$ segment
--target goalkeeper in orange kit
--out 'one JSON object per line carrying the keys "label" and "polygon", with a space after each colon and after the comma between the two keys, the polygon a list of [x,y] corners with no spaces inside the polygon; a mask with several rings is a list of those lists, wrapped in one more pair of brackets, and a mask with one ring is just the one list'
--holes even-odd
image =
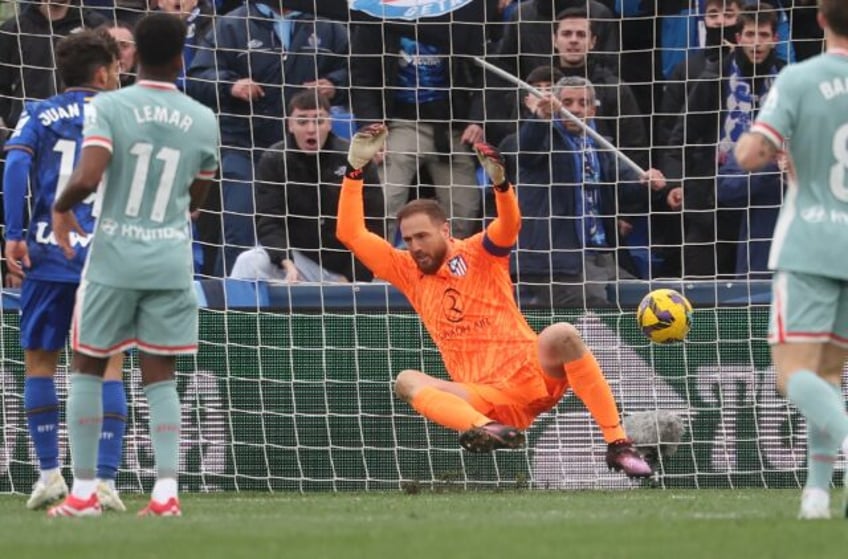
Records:
{"label": "goalkeeper in orange kit", "polygon": [[425,417],[445,427],[460,432],[460,444],[470,452],[485,452],[502,448],[518,448],[524,445],[524,432],[540,414],[554,407],[569,387],[585,403],[608,443],[606,465],[633,477],[651,476],[652,470],[624,433],[614,397],[595,358],[571,323],[557,323],[546,328],[538,335],[531,329],[516,305],[509,273],[509,254],[519,235],[521,217],[515,191],[506,180],[503,161],[497,150],[486,144],[475,144],[475,151],[493,183],[498,216],[483,232],[464,240],[452,239],[444,210],[434,200],[414,200],[397,212],[398,227],[409,251],[399,250],[365,228],[362,194],[363,184],[361,169],[383,148],[387,134],[385,126],[377,123],[360,130],[352,140],[338,208],[337,237],[377,276],[390,282],[408,298],[438,348],[452,381],[442,380],[413,369],[399,372],[395,384],[395,393]]}

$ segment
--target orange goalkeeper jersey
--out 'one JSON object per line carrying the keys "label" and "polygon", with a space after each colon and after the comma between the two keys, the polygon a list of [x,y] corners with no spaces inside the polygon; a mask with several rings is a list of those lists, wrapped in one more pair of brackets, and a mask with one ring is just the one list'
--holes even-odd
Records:
{"label": "orange goalkeeper jersey", "polygon": [[518,203],[513,190],[496,195],[498,216],[485,231],[464,240],[452,240],[446,261],[435,274],[423,274],[407,251],[395,249],[385,240],[365,229],[362,195],[362,181],[345,178],[340,199],[337,232],[339,239],[377,276],[390,282],[404,294],[417,312],[441,354],[450,377],[457,382],[489,384],[503,383],[526,362],[537,359],[536,336],[517,307],[509,274],[509,252],[517,237],[520,226]]}

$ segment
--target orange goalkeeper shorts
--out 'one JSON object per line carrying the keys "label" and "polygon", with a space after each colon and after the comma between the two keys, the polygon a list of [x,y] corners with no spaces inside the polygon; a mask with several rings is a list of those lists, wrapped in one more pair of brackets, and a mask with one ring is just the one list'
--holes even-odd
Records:
{"label": "orange goalkeeper shorts", "polygon": [[512,373],[506,375],[503,381],[491,384],[461,383],[469,391],[470,403],[477,411],[498,422],[524,430],[530,426],[538,415],[554,407],[559,401],[569,386],[566,378],[555,379],[545,374],[537,360],[530,360],[517,367]]}

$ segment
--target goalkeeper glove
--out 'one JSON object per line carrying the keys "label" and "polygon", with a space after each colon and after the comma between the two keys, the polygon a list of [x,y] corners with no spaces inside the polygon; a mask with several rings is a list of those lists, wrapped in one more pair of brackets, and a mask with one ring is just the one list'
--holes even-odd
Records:
{"label": "goalkeeper glove", "polygon": [[474,149],[478,159],[492,182],[495,189],[500,192],[504,192],[509,189],[509,184],[506,180],[505,167],[504,159],[497,149],[489,144],[483,142],[479,142],[474,145]]}
{"label": "goalkeeper glove", "polygon": [[383,148],[388,131],[385,125],[380,123],[376,123],[364,127],[355,133],[351,141],[348,154],[348,162],[352,169],[357,170],[361,169]]}

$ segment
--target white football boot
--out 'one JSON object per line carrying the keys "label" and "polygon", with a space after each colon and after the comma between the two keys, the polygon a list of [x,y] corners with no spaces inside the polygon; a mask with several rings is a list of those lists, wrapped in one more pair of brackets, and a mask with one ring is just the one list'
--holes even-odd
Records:
{"label": "white football boot", "polygon": [[829,492],[819,488],[805,488],[802,493],[800,510],[798,516],[799,519],[805,519],[809,520],[818,519],[831,519],[830,504],[830,497]]}
{"label": "white football boot", "polygon": [[120,512],[124,512],[127,510],[118,493],[117,489],[104,480],[99,480],[97,486],[96,491],[97,497],[101,506],[104,510],[112,510]]}
{"label": "white football boot", "polygon": [[39,479],[34,485],[30,496],[26,504],[27,508],[32,510],[40,508],[59,500],[68,495],[69,491],[68,487],[60,471],[58,470],[47,477],[46,481]]}

